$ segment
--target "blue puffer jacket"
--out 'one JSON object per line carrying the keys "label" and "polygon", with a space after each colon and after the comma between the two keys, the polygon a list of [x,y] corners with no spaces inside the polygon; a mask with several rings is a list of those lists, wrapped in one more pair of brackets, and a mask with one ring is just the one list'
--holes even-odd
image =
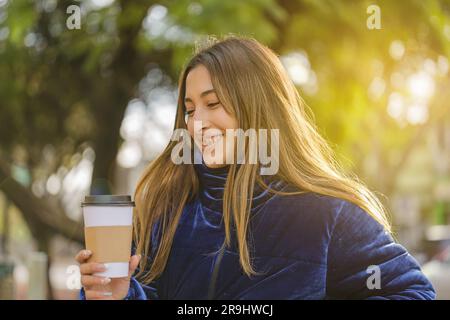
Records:
{"label": "blue puffer jacket", "polygon": [[[195,164],[195,168],[201,183],[199,197],[185,206],[174,240],[168,262],[162,275],[149,285],[143,285],[133,277],[127,299],[435,299],[435,293],[431,284],[421,271],[417,261],[400,245],[395,242],[372,217],[359,207],[345,200],[313,193],[289,196],[272,195],[256,186],[250,222],[253,264],[256,271],[265,273],[248,278],[240,268],[235,236],[231,248],[219,252],[224,239],[224,229],[222,220],[222,196],[227,174],[227,168],[210,169],[203,164]],[[286,191],[296,191],[292,187],[280,181],[268,180],[273,188]],[[379,274],[380,281],[375,280]],[[80,298],[84,298],[83,290]]]}

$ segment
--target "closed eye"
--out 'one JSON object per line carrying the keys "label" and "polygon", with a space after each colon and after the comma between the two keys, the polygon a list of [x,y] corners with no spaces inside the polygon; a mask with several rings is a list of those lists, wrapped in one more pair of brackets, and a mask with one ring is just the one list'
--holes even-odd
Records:
{"label": "closed eye", "polygon": [[221,102],[213,102],[215,103],[211,103],[207,105],[210,109],[211,108],[219,104]]}
{"label": "closed eye", "polygon": [[[188,117],[192,116],[192,115],[195,111],[195,109],[191,109],[193,110],[185,110],[184,112],[185,116],[189,116]],[[211,103],[207,104],[208,109],[209,108],[213,108],[220,104],[219,100],[218,102]]]}

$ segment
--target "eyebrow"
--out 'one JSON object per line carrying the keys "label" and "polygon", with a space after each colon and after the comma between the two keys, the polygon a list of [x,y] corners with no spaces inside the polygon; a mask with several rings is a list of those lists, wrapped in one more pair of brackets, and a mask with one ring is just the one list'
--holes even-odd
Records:
{"label": "eyebrow", "polygon": [[[201,97],[203,97],[209,94],[214,93],[215,93],[215,90],[214,89],[210,89],[208,90],[207,90],[201,93],[200,96]],[[189,97],[187,99],[186,97],[184,101],[187,102],[193,102]]]}

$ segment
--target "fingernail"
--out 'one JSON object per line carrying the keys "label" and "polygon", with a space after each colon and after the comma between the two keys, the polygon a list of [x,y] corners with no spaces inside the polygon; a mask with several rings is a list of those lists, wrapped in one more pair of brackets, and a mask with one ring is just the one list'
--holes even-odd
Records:
{"label": "fingernail", "polygon": [[111,279],[110,278],[106,278],[102,280],[102,282],[103,284],[107,284],[111,282]]}
{"label": "fingernail", "polygon": [[107,266],[104,264],[100,264],[99,267],[100,270],[103,271],[107,270]]}
{"label": "fingernail", "polygon": [[85,255],[88,256],[92,254],[93,253],[89,250],[85,250]]}
{"label": "fingernail", "polygon": [[104,292],[103,295],[106,296],[112,296],[112,292]]}

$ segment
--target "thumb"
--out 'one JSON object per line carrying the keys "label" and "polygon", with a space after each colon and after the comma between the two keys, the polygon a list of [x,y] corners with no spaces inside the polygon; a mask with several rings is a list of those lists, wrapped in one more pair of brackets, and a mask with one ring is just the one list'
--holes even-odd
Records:
{"label": "thumb", "polygon": [[141,255],[140,254],[138,255],[133,255],[130,260],[129,267],[129,279],[133,275],[135,271],[138,266],[141,259]]}

